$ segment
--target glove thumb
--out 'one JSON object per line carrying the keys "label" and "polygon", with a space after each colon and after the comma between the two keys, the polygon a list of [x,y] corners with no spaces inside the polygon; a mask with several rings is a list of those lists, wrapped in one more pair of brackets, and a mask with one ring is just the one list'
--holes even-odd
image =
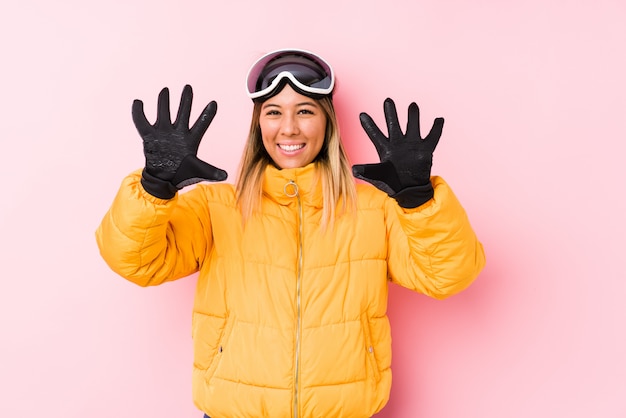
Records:
{"label": "glove thumb", "polygon": [[171,182],[176,188],[181,189],[186,186],[203,181],[209,181],[213,182],[226,180],[227,176],[227,172],[203,161],[194,155],[188,155],[183,160],[180,166]]}
{"label": "glove thumb", "polygon": [[374,186],[390,195],[394,194],[401,189],[400,182],[393,166],[390,162],[383,163],[363,164],[355,165],[351,168],[355,177],[373,184]]}

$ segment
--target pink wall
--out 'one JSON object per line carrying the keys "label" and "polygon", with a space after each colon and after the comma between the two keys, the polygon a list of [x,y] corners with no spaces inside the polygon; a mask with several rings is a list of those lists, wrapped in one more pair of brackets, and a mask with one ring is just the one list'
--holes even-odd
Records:
{"label": "pink wall", "polygon": [[158,90],[167,84],[177,96],[185,83],[194,85],[198,106],[214,98],[219,104],[218,114],[200,150],[200,156],[235,174],[251,108],[242,86],[249,64],[264,51],[293,45],[318,51],[333,63],[340,78],[336,101],[348,150],[354,163],[374,160],[375,151],[359,127],[358,112],[368,111],[382,121],[382,101],[389,95],[404,109],[413,99],[421,105],[424,125],[438,115],[446,118],[445,132],[435,155],[434,172],[446,178],[464,203],[488,254],[488,267],[471,289],[443,303],[394,287],[391,292],[395,379],[390,404],[378,417],[422,417],[433,418],[626,417],[626,302],[625,246],[626,114],[626,4],[622,0],[570,1],[330,1],[306,2],[109,0],[104,2],[25,0],[3,6],[0,28],[2,47],[0,114],[2,118],[1,143],[0,272],[0,417],[200,417],[191,402],[190,379],[191,356],[190,313],[195,278],[151,289],[138,288],[113,275],[99,257],[93,234],[124,175],[142,164],[141,142],[129,117],[132,99],[144,98],[148,114],[154,114]]}

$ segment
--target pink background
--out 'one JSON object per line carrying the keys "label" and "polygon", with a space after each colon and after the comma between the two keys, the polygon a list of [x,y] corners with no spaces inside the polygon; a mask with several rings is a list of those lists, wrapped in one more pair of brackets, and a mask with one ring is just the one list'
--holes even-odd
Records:
{"label": "pink background", "polygon": [[623,0],[567,1],[328,1],[306,2],[109,0],[105,2],[26,0],[3,5],[0,20],[1,53],[0,250],[0,417],[201,417],[191,402],[191,363],[190,312],[196,277],[155,288],[141,289],[114,275],[99,257],[93,234],[125,174],[143,165],[141,142],[129,117],[132,99],[143,98],[148,115],[154,115],[158,90],[169,85],[176,101],[185,82],[195,86],[195,113],[211,98],[219,103],[219,112],[200,149],[200,156],[235,175],[252,108],[244,92],[244,77],[251,62],[266,50],[294,46],[315,50],[332,61],[339,77],[336,102],[347,148],[354,163],[373,161],[376,153],[358,124],[358,113],[365,110],[382,122],[382,101],[389,95],[403,111],[413,99],[421,106],[423,126],[439,115],[446,118],[444,134],[436,153],[433,172],[446,178],[462,201],[487,251],[488,265],[476,283],[462,294],[441,303],[394,286],[390,293],[394,345],[394,384],[389,405],[376,417],[424,417],[429,418],[626,417],[626,275],[624,271],[626,148],[626,4]]}

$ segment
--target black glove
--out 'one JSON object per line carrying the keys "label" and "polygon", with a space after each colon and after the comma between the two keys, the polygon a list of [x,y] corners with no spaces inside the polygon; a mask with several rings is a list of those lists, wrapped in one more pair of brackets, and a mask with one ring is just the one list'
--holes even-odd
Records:
{"label": "black glove", "polygon": [[211,101],[205,108],[193,126],[189,129],[189,123],[193,94],[191,86],[187,84],[183,90],[176,120],[173,125],[170,118],[169,88],[163,88],[158,96],[157,117],[155,124],[151,125],[145,117],[142,100],[134,100],[132,108],[132,115],[134,123],[143,140],[143,148],[146,161],[142,176],[141,183],[146,191],[156,197],[164,199],[171,199],[183,187],[205,180],[210,181],[221,181],[227,178],[227,172],[198,159],[197,152],[201,139],[215,116],[217,109],[216,101]]}
{"label": "black glove", "polygon": [[432,164],[433,152],[439,141],[442,131],[444,122],[444,118],[436,118],[429,134],[422,140],[420,132],[419,109],[416,103],[411,103],[408,109],[408,121],[405,135],[400,127],[394,102],[389,98],[384,101],[384,110],[389,136],[384,135],[368,114],[364,113],[360,114],[361,125],[375,146],[380,158],[381,163],[354,165],[353,172],[356,177],[371,183],[397,200],[399,205],[405,208],[413,208],[419,206],[432,198],[434,193],[430,178]]}

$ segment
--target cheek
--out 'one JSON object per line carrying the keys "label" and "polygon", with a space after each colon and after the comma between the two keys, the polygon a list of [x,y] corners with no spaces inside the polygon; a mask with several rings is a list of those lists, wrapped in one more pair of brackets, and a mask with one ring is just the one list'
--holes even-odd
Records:
{"label": "cheek", "polygon": [[310,138],[315,138],[316,142],[316,147],[321,149],[322,145],[323,145],[326,133],[326,125],[325,121],[323,122],[319,122],[312,126],[310,130]]}
{"label": "cheek", "polygon": [[267,153],[270,153],[273,148],[271,145],[271,143],[266,139],[265,135],[262,135],[262,143],[263,147]]}
{"label": "cheek", "polygon": [[261,120],[259,124],[261,134],[264,139],[272,140],[276,137],[280,129],[280,125],[274,121],[270,121],[266,120],[265,121]]}
{"label": "cheek", "polygon": [[260,124],[260,131],[263,144],[267,147],[266,143],[267,144],[270,139],[271,141],[272,136],[271,129],[265,124]]}

